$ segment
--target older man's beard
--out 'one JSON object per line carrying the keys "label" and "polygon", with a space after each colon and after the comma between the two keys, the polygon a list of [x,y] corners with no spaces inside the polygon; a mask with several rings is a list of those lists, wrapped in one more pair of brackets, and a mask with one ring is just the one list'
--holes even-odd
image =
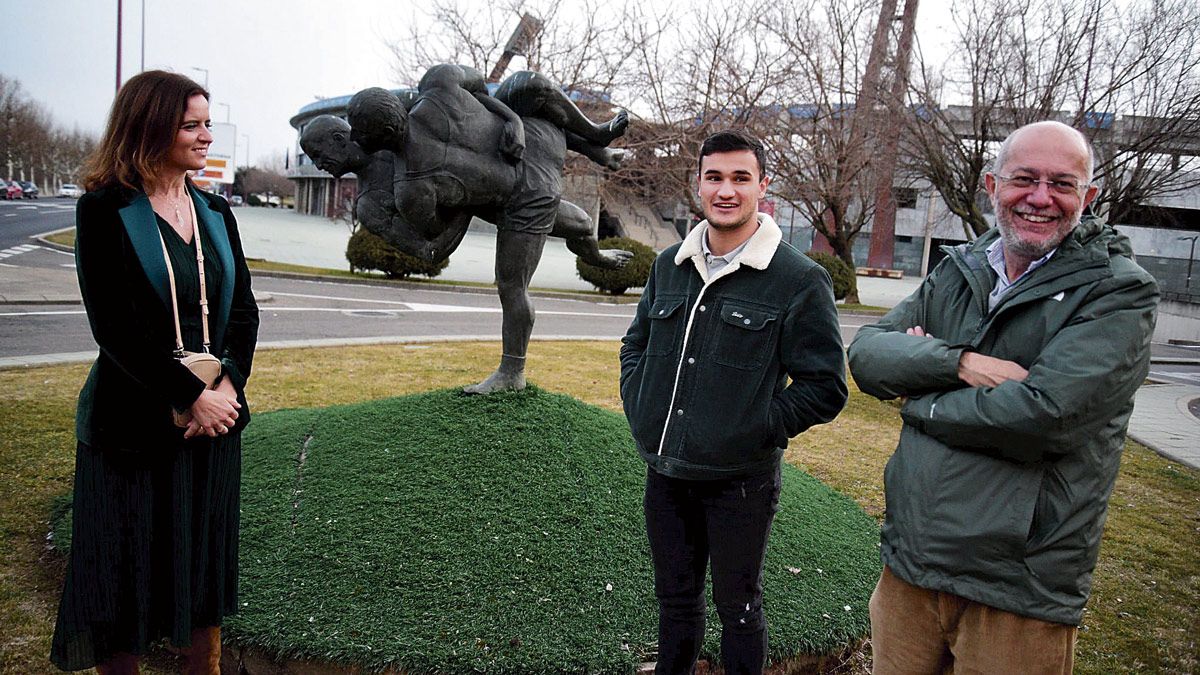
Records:
{"label": "older man's beard", "polygon": [[1009,252],[1030,260],[1036,260],[1041,258],[1058,247],[1080,222],[1081,212],[1076,210],[1067,220],[1070,225],[1065,230],[1059,229],[1054,236],[1041,243],[1034,242],[1021,239],[1020,234],[1015,227],[1011,225],[1012,211],[993,203],[994,210],[997,215],[996,222],[1002,238],[1005,252]]}

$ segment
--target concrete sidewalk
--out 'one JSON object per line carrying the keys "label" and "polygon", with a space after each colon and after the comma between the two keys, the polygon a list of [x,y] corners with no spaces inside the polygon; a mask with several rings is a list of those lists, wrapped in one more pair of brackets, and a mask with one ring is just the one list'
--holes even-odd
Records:
{"label": "concrete sidewalk", "polygon": [[1189,410],[1189,403],[1200,399],[1200,386],[1152,383],[1141,386],[1136,395],[1135,408],[1129,424],[1129,436],[1138,442],[1149,447],[1165,457],[1200,470],[1200,420]]}
{"label": "concrete sidewalk", "polygon": [[[300,215],[290,211],[263,208],[235,207],[246,257],[324,268],[347,269],[344,253],[351,232],[344,224],[319,217]],[[1188,402],[1200,398],[1200,386],[1177,384],[1149,384],[1139,389],[1129,428],[1130,436],[1165,456],[1192,467],[1200,468],[1200,419],[1190,412]],[[73,268],[40,268],[24,266],[0,266],[0,304],[77,304],[81,301]],[[473,231],[466,236],[439,280],[494,283],[495,232]],[[549,239],[541,262],[533,278],[533,287],[564,291],[593,290],[575,274],[575,258],[559,239]],[[919,287],[920,279],[908,277],[899,280],[858,277],[861,303],[890,308]],[[1155,363],[1200,364],[1200,353],[1155,344]]]}
{"label": "concrete sidewalk", "polygon": [[[345,253],[351,232],[345,223],[318,216],[301,215],[285,209],[234,207],[246,257],[278,262],[341,270],[349,269]],[[494,228],[478,221],[450,258],[448,266],[436,278],[440,280],[493,283],[496,245]],[[532,279],[531,287],[573,291],[592,291],[593,287],[578,277],[575,268],[575,255],[567,249],[562,239],[548,237],[541,261]]]}

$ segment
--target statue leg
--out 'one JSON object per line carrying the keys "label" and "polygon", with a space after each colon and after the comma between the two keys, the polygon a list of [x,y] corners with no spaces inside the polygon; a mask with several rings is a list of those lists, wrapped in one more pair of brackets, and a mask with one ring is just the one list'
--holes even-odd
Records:
{"label": "statue leg", "polygon": [[567,148],[590,159],[595,163],[603,167],[614,171],[619,169],[625,155],[625,149],[613,149],[591,143],[571,131],[566,131],[565,135]]}
{"label": "statue leg", "polygon": [[633,253],[620,249],[600,250],[595,236],[592,231],[591,219],[582,208],[564,200],[560,201],[556,218],[551,236],[565,239],[568,249],[590,265],[607,269],[621,268],[633,257]]}
{"label": "statue leg", "polygon": [[464,393],[485,394],[506,390],[522,390],[526,384],[524,372],[526,353],[536,315],[527,290],[542,253],[546,235],[500,230],[497,235],[496,278],[502,309],[502,357],[498,369],[482,382],[464,387]]}
{"label": "statue leg", "polygon": [[522,117],[539,117],[551,122],[565,131],[573,132],[589,142],[601,146],[606,146],[624,133],[628,125],[628,113],[622,109],[610,122],[594,124],[566,95],[560,88],[542,74],[528,71],[515,73],[503,81],[494,96]]}

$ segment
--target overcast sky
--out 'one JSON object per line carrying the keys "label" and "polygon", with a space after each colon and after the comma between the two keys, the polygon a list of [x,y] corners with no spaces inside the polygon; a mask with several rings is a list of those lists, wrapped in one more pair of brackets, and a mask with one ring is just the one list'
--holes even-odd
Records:
{"label": "overcast sky", "polygon": [[[391,85],[391,57],[384,41],[388,33],[401,35],[409,2],[369,0],[342,3],[329,0],[204,0],[145,0],[145,69],[162,68],[185,74],[203,85],[206,77],[212,96],[211,114],[215,122],[226,121],[226,103],[230,122],[238,126],[238,162],[245,162],[247,135],[252,161],[294,147],[295,133],[287,122],[302,106],[321,96],[336,96],[370,86]],[[116,0],[0,0],[4,18],[0,23],[0,73],[19,80],[25,93],[45,106],[59,124],[100,133],[106,120],[116,87]],[[140,71],[142,57],[141,0],[124,0],[122,75],[125,80]]]}
{"label": "overcast sky", "polygon": [[[287,123],[300,107],[317,99],[352,93],[367,86],[396,86],[387,39],[406,34],[406,25],[423,18],[408,0],[145,0],[145,69],[162,68],[188,75],[203,84],[206,78],[212,96],[211,112],[214,122],[225,122],[227,104],[230,123],[237,125],[239,166],[245,162],[247,140],[251,161],[294,150],[295,132]],[[100,134],[116,89],[116,0],[0,0],[0,73],[19,80],[25,92],[48,109],[57,123]],[[125,80],[142,69],[142,0],[124,0],[122,75]],[[930,36],[944,35],[948,25],[947,0],[922,0],[918,30],[928,52]]]}

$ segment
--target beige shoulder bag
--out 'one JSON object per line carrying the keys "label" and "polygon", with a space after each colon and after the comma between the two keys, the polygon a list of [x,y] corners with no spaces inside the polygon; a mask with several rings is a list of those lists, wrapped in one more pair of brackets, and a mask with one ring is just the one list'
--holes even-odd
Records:
{"label": "beige shoulder bag", "polygon": [[[206,290],[206,285],[203,253],[196,212],[189,190],[187,196],[193,227],[193,237],[199,274],[200,302],[203,336],[203,352],[187,352],[183,346],[174,274],[165,240],[160,229],[160,237],[169,280],[176,340],[174,356],[210,389],[214,388],[222,372],[222,365],[219,359],[210,353],[209,313]],[[179,427],[186,427],[192,418],[189,410],[181,412],[172,410],[174,424]]]}

